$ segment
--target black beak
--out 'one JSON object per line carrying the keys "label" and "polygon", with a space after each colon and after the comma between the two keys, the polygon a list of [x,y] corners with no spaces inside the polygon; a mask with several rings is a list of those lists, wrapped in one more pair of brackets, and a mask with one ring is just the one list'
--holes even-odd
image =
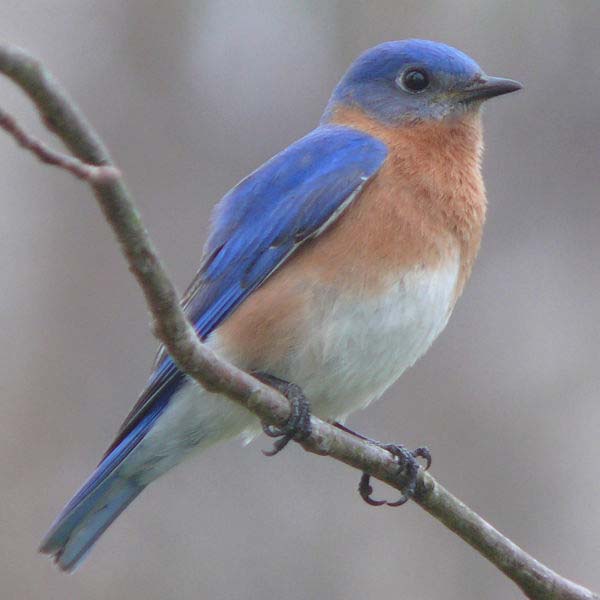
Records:
{"label": "black beak", "polygon": [[498,96],[514,92],[523,88],[522,84],[514,80],[504,78],[484,76],[468,87],[459,92],[465,101],[469,101],[486,100]]}

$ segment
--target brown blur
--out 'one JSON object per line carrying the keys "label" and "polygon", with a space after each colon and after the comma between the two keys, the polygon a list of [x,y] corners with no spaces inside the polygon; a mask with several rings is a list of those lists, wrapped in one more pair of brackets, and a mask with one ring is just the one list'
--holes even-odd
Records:
{"label": "brown blur", "polygon": [[[491,74],[523,80],[525,91],[489,102],[486,111],[485,172],[490,210],[482,249],[472,277],[448,327],[431,351],[369,411],[355,415],[349,425],[379,439],[432,447],[435,477],[539,560],[580,583],[600,592],[600,296],[600,45],[600,2],[551,0],[496,2],[421,0],[330,1],[104,0],[1,0],[0,38],[27,48],[47,63],[105,138],[140,205],[148,227],[178,286],[183,289],[197,268],[212,205],[236,181],[314,126],[334,84],[357,53],[384,40],[421,36],[447,42],[469,53]],[[116,521],[75,576],[62,575],[35,549],[55,515],[92,470],[144,384],[155,349],[143,300],[87,187],[66,173],[41,165],[0,132],[0,271],[3,283],[0,298],[0,572],[2,599],[246,599],[373,598],[501,600],[522,598],[516,588],[481,557],[415,505],[397,509],[370,509],[357,496],[358,473],[333,461],[305,454],[297,446],[270,460],[259,452],[270,443],[264,437],[245,448],[234,442],[213,449],[156,482]],[[2,78],[0,104],[52,144],[25,98]],[[396,494],[378,485],[377,496]]]}

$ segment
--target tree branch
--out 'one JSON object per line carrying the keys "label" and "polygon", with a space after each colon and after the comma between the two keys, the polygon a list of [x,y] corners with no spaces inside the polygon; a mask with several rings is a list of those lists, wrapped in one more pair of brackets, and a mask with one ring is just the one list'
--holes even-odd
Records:
{"label": "tree branch", "polygon": [[[12,117],[0,110],[0,125],[22,145],[43,161],[65,169],[90,184],[106,218],[115,233],[132,272],[142,289],[154,320],[154,332],[181,369],[210,391],[218,392],[246,407],[267,423],[281,426],[289,416],[289,404],[279,393],[218,357],[200,342],[180,307],[179,298],[163,267],[120,174],[100,138],[72,101],[44,67],[22,50],[8,45],[0,45],[0,71],[18,85],[36,105],[43,121],[62,141],[75,157],[66,156],[52,150],[25,132]],[[529,599],[600,600],[591,591],[560,576],[522,550],[421,470],[414,501],[478,551],[517,584]],[[390,452],[352,436],[312,416],[312,435],[301,444],[308,452],[329,456],[401,490],[404,482],[398,480],[398,466]]]}
{"label": "tree branch", "polygon": [[109,165],[99,166],[87,164],[69,155],[63,154],[53,150],[37,139],[26,132],[12,116],[0,109],[0,127],[13,137],[21,146],[30,151],[38,157],[40,161],[50,165],[56,166],[68,171],[80,179],[93,183],[100,183],[118,179],[121,175],[117,168]]}

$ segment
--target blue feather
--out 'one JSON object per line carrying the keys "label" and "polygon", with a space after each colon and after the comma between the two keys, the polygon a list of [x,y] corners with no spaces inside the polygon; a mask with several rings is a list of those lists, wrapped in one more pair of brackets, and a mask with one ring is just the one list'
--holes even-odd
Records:
{"label": "blue feather", "polygon": [[139,417],[134,425],[111,446],[94,472],[60,513],[41,544],[40,551],[54,555],[57,563],[62,570],[71,571],[80,563],[89,549],[103,532],[145,487],[132,478],[123,476],[119,468],[152,426],[165,408],[170,398],[183,382],[183,375],[178,371],[175,376],[168,378],[155,399]]}
{"label": "blue feather", "polygon": [[[205,339],[251,293],[289,257],[297,247],[330,223],[368,180],[376,174],[387,156],[387,148],[382,142],[362,132],[346,127],[329,125],[320,127],[285,149],[243,180],[222,198],[214,209],[211,233],[205,247],[203,264],[185,296],[184,305],[186,313],[201,338]],[[159,414],[164,410],[173,392],[170,385],[171,380],[182,381],[182,376],[165,350],[159,353],[148,387],[126,419],[109,452],[128,436],[145,416]]]}
{"label": "blue feather", "polygon": [[189,304],[188,314],[202,338],[206,337],[303,242],[319,231],[353,193],[378,171],[387,154],[385,144],[357,130],[338,126],[325,126],[317,129],[276,156],[230,191],[214,209],[213,231],[206,245],[205,254],[208,258],[199,274],[196,294]]}
{"label": "blue feather", "polygon": [[[206,338],[250,294],[291,255],[298,246],[328,226],[379,169],[387,154],[385,144],[354,129],[325,125],[317,129],[273,158],[230,191],[215,208],[212,232],[206,245],[204,262],[183,305],[201,338]],[[159,356],[147,387],[92,476],[63,510],[42,543],[41,551],[52,554],[61,568],[68,571],[74,569],[101,534],[145,486],[121,471],[123,463],[160,416],[177,390],[183,385],[185,378],[164,351]]]}

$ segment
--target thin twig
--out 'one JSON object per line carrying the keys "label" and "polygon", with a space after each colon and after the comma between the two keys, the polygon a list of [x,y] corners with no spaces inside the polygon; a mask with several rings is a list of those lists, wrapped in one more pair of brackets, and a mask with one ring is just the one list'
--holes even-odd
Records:
{"label": "thin twig", "polygon": [[[282,425],[289,415],[289,404],[283,397],[251,376],[219,358],[200,342],[180,307],[179,298],[160,261],[131,198],[102,141],[59,85],[41,65],[22,50],[6,45],[0,45],[0,71],[13,80],[35,103],[43,120],[83,164],[109,168],[110,177],[85,177],[92,187],[103,211],[118,239],[132,271],[143,291],[154,320],[154,331],[180,368],[206,388],[220,393],[241,404],[269,424]],[[420,471],[414,501],[473,547],[516,583],[529,598],[539,600],[600,600],[599,596],[557,574],[530,556],[446,490],[427,473]],[[334,458],[400,489],[405,482],[398,479],[397,464],[389,452],[350,435],[312,416],[312,435],[301,445],[308,451]],[[40,152],[40,144],[31,144],[32,138],[24,133],[25,146],[38,156],[53,157],[51,162],[79,176],[68,159],[55,160],[56,152]],[[9,120],[9,132],[14,135],[14,121]]]}
{"label": "thin twig", "polygon": [[78,178],[93,184],[107,183],[121,177],[121,173],[116,167],[108,165],[100,166],[87,164],[69,155],[55,151],[41,141],[26,132],[11,115],[0,109],[0,127],[12,136],[20,145],[34,154],[44,163],[61,168],[73,174]]}

